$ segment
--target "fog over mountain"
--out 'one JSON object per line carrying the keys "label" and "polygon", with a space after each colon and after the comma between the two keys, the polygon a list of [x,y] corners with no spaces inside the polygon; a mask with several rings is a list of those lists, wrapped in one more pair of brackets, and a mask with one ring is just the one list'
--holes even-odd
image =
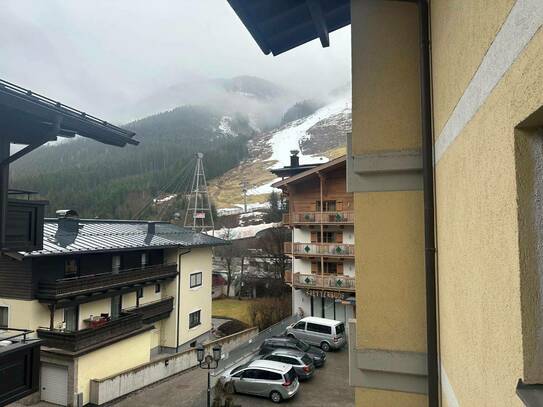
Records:
{"label": "fog over mountain", "polygon": [[318,39],[278,57],[264,56],[226,1],[210,0],[114,0],[73,1],[53,0],[3,0],[0,16],[0,70],[2,78],[117,123],[122,123],[183,104],[186,99],[200,104],[223,103],[225,94],[219,83],[224,78],[255,76],[271,82],[283,88],[292,101],[318,97],[350,81],[350,27],[331,33],[331,48],[322,49]]}

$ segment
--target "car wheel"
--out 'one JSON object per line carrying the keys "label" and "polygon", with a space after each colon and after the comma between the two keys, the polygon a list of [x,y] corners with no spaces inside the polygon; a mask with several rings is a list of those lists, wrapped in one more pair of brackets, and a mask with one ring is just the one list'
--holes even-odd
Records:
{"label": "car wheel", "polygon": [[292,334],[290,333],[286,335],[288,336],[287,337],[291,338],[295,338],[296,337]]}
{"label": "car wheel", "polygon": [[322,350],[326,352],[329,352],[331,348],[329,344],[326,342],[322,342],[320,347],[321,347]]}
{"label": "car wheel", "polygon": [[276,391],[272,391],[270,394],[270,398],[272,402],[276,403],[280,403],[282,401],[282,397],[280,393]]}

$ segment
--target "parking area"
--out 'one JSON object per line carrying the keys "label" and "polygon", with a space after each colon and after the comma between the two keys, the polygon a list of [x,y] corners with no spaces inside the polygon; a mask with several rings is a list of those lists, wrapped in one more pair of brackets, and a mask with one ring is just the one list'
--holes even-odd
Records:
{"label": "parking area", "polygon": [[[348,385],[348,350],[346,346],[342,350],[328,353],[325,366],[319,369],[314,377],[310,381],[302,382],[299,392],[293,399],[286,401],[281,404],[287,406],[300,406],[317,407],[322,406],[333,407],[337,406],[346,407],[354,406],[354,390]],[[120,401],[114,405],[124,407],[141,406],[150,407],[167,406],[198,407],[205,406],[206,394],[206,372],[201,369],[196,368],[141,390]],[[240,405],[244,407],[272,406],[273,404],[269,399],[240,395],[234,395],[235,405]]]}

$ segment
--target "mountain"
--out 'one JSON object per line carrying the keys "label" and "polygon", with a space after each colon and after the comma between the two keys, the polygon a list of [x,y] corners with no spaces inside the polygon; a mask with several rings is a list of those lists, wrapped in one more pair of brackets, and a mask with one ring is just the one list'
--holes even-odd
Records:
{"label": "mountain", "polygon": [[[210,183],[210,193],[217,207],[222,209],[240,206],[243,199],[241,185],[244,180],[249,183],[248,202],[254,206],[267,201],[269,194],[272,190],[271,185],[276,179],[269,169],[290,165],[290,150],[299,150],[300,164],[315,163],[323,163],[330,159],[345,154],[346,136],[351,130],[352,111],[350,93],[334,93],[335,98],[326,102],[316,102],[309,104],[302,102],[297,103],[287,110],[294,116],[304,116],[266,132],[262,132],[248,141],[248,155],[241,163]],[[324,105],[307,115],[307,110],[312,110],[316,103]]]}

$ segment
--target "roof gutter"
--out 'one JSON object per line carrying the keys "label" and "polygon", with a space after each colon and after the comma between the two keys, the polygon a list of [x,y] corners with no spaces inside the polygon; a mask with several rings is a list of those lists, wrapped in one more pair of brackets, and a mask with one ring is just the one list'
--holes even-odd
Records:
{"label": "roof gutter", "polygon": [[434,171],[434,151],[432,117],[432,90],[431,67],[430,22],[428,0],[416,0],[419,12],[420,64],[421,118],[423,175],[424,207],[425,272],[426,282],[426,308],[427,330],[427,359],[428,381],[428,407],[439,407],[439,375],[437,295],[436,272],[435,208]]}

